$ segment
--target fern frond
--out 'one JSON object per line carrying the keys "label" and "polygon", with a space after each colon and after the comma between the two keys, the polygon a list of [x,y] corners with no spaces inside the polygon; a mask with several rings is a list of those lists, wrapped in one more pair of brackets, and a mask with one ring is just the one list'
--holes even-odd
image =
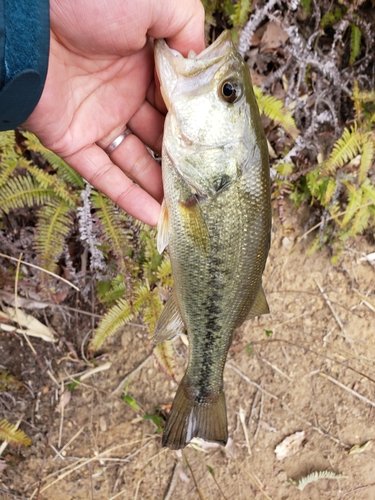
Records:
{"label": "fern frond", "polygon": [[367,228],[369,226],[369,222],[372,214],[369,207],[363,206],[362,208],[358,209],[356,213],[352,222],[351,227],[350,235],[353,237],[364,232]]}
{"label": "fern frond", "polygon": [[349,192],[348,199],[349,200],[344,217],[341,223],[341,226],[344,227],[348,224],[355,214],[360,206],[364,203],[362,201],[363,193],[361,189],[356,188],[356,186],[348,182],[345,182],[345,186],[346,186]]}
{"label": "fern frond", "polygon": [[29,175],[13,177],[4,185],[0,188],[0,207],[5,213],[18,208],[29,208],[34,206],[38,206],[51,200],[55,195],[55,191],[49,187],[42,187]]}
{"label": "fern frond", "polygon": [[162,311],[163,307],[162,301],[159,296],[159,292],[157,288],[151,289],[147,280],[145,284],[142,283],[138,286],[134,293],[133,309],[135,313],[140,313],[143,309],[143,314],[144,320],[149,330],[150,334],[152,334],[155,328],[158,319]]}
{"label": "fern frond", "polygon": [[53,189],[56,198],[56,195],[63,200],[73,208],[75,208],[79,202],[79,198],[76,193],[74,193],[68,189],[66,183],[62,181],[56,175],[52,175],[43,170],[38,167],[33,165],[28,165],[27,169],[38,183],[40,187],[45,189],[49,188]]}
{"label": "fern frond", "polygon": [[150,293],[151,293],[149,284],[146,280],[146,283],[140,283],[135,290],[134,293],[133,309],[136,314],[140,312],[143,306],[144,307],[145,306],[148,300]]}
{"label": "fern frond", "polygon": [[7,130],[9,131],[4,131],[0,132],[0,149],[4,151],[5,150],[10,150],[14,149],[16,143],[15,140],[15,131],[13,130]]}
{"label": "fern frond", "polygon": [[140,238],[142,242],[142,246],[144,251],[143,274],[150,284],[156,283],[157,279],[156,274],[159,267],[162,261],[163,257],[157,250],[156,241],[156,231],[153,229],[149,229],[140,232]]}
{"label": "fern frond", "polygon": [[17,167],[18,165],[18,159],[16,155],[8,156],[4,154],[1,155],[0,170],[0,187],[7,183],[8,180],[11,176]]}
{"label": "fern frond", "polygon": [[117,329],[129,322],[133,317],[133,313],[129,304],[125,299],[119,299],[116,303],[105,315],[95,331],[94,336],[91,342],[91,348],[95,350],[99,349],[107,338],[116,333]]}
{"label": "fern frond", "polygon": [[362,137],[356,126],[349,128],[351,129],[346,128],[343,133],[341,138],[336,141],[331,154],[325,166],[323,174],[324,175],[328,172],[334,173],[336,169],[342,167],[356,156],[359,152],[361,148],[361,143]]}
{"label": "fern frond", "polygon": [[159,317],[163,309],[163,304],[160,298],[158,289],[156,288],[150,292],[148,296],[147,301],[145,305],[143,314],[144,320],[148,328],[150,335],[152,335],[155,329],[156,324]]}
{"label": "fern frond", "polygon": [[326,470],[324,471],[314,472],[304,477],[297,481],[292,479],[289,480],[290,483],[294,485],[298,489],[302,491],[307,485],[313,482],[317,481],[321,479],[344,479],[348,476],[340,475],[342,474],[337,474],[331,471]]}
{"label": "fern frond", "polygon": [[349,62],[352,66],[360,53],[361,45],[362,32],[358,26],[352,23],[351,26],[351,34],[350,53],[350,57]]}
{"label": "fern frond", "polygon": [[23,388],[24,387],[23,383],[18,380],[15,376],[6,371],[7,372],[0,372],[0,391],[15,390],[19,390]]}
{"label": "fern frond", "polygon": [[119,271],[122,272],[126,270],[126,252],[129,248],[129,243],[128,236],[125,231],[121,220],[118,215],[118,210],[115,204],[105,196],[94,190],[93,189],[91,196],[92,205],[97,209],[96,214],[101,225],[103,235],[102,236],[105,243],[108,244],[119,265]]}
{"label": "fern frond", "polygon": [[295,165],[291,162],[284,162],[282,161],[276,165],[275,168],[275,169],[279,175],[285,176],[290,175],[293,171]]}
{"label": "fern frond", "polygon": [[53,168],[57,170],[59,174],[65,181],[70,183],[75,187],[83,189],[84,187],[84,182],[81,176],[73,169],[61,158],[50,150],[44,147],[36,136],[31,133],[27,131],[23,131],[23,135],[26,139],[25,143],[27,148],[31,150],[39,153],[42,157],[46,159]]}
{"label": "fern frond", "polygon": [[158,285],[164,288],[171,288],[173,285],[173,281],[171,264],[169,256],[166,253],[161,263],[159,266],[157,271]]}
{"label": "fern frond", "polygon": [[172,341],[170,340],[166,340],[160,344],[155,347],[153,352],[158,363],[164,372],[175,381],[174,371],[175,373],[175,353]]}
{"label": "fern frond", "polygon": [[375,206],[375,186],[371,183],[369,179],[365,179],[361,187],[364,194],[364,200],[367,204],[367,202],[372,202]]}
{"label": "fern frond", "polygon": [[71,207],[63,200],[58,201],[48,202],[39,210],[38,215],[37,229],[34,244],[35,249],[38,253],[38,261],[43,268],[49,271],[53,271],[59,258],[63,251],[66,239],[72,227],[72,223],[70,215]]}
{"label": "fern frond", "polygon": [[257,101],[260,113],[264,114],[281,126],[285,131],[291,135],[291,137],[295,139],[299,133],[294,120],[291,113],[285,107],[283,101],[280,100],[268,95],[263,94],[263,93],[259,87],[254,85],[253,87],[255,96]]}
{"label": "fern frond", "polygon": [[234,28],[241,28],[246,22],[248,20],[251,9],[252,0],[238,0],[234,7],[234,13],[230,17],[232,24]]}
{"label": "fern frond", "polygon": [[10,444],[27,446],[31,446],[31,441],[23,431],[19,430],[5,419],[0,422],[0,439],[6,441]]}
{"label": "fern frond", "polygon": [[375,148],[374,140],[371,133],[363,134],[362,143],[361,161],[359,169],[359,176],[358,180],[360,185],[363,183],[367,176],[369,170],[373,164]]}
{"label": "fern frond", "polygon": [[109,281],[99,281],[97,287],[98,297],[101,303],[110,305],[118,300],[118,299],[123,297],[126,291],[125,279],[123,275],[119,274],[113,280]]}
{"label": "fern frond", "polygon": [[364,103],[373,103],[375,100],[375,90],[367,91],[360,91],[359,88],[358,83],[355,79],[353,90],[353,95],[352,97],[354,101],[356,101]]}
{"label": "fern frond", "polygon": [[328,206],[335,192],[336,188],[336,179],[329,179],[327,183],[325,192],[324,197],[322,201],[323,206],[326,207]]}

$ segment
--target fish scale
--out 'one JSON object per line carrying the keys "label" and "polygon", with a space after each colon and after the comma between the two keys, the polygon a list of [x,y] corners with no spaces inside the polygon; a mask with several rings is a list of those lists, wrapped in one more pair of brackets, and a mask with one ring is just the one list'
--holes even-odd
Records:
{"label": "fish scale", "polygon": [[[185,327],[189,340],[189,353],[187,370],[179,385],[163,435],[163,445],[175,449],[184,447],[194,436],[225,444],[228,438],[226,409],[223,385],[223,369],[235,329],[247,318],[269,312],[262,286],[262,276],[268,252],[271,226],[270,185],[267,146],[252,88],[248,67],[235,49],[229,32],[224,32],[214,43],[199,55],[185,59],[171,51],[163,40],[156,41],[156,64],[162,91],[168,110],[164,132],[162,163],[164,199],[158,230],[158,250],[168,247],[175,287],[156,326],[154,341],[159,342],[172,337]],[[224,83],[227,93],[234,89],[237,93],[231,103],[226,100],[233,97],[224,95]]]}

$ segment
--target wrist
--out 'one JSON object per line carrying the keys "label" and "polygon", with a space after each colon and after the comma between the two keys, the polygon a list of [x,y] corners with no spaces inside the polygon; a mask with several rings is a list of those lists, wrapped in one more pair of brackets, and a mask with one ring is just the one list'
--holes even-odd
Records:
{"label": "wrist", "polygon": [[0,129],[5,130],[14,128],[26,120],[37,105],[43,90],[47,72],[49,49],[49,0],[3,0],[0,4],[0,55],[0,87]]}

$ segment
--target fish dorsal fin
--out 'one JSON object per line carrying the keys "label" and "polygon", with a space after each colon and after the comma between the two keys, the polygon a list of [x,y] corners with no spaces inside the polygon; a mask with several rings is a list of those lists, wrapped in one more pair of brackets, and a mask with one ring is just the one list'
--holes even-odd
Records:
{"label": "fish dorsal fin", "polygon": [[178,206],[180,214],[186,234],[193,242],[195,246],[199,248],[203,255],[207,256],[210,251],[210,241],[208,229],[198,199],[196,195],[192,195],[189,199],[184,202],[179,202]]}
{"label": "fish dorsal fin", "polygon": [[168,209],[164,199],[163,200],[159,217],[157,229],[158,229],[157,242],[157,250],[161,255],[168,244],[169,240],[169,236],[168,232],[169,224]]}
{"label": "fish dorsal fin", "polygon": [[170,340],[171,339],[180,333],[182,333],[185,327],[178,308],[174,290],[169,298],[157,322],[154,333],[153,337],[153,341],[156,345],[166,340]]}
{"label": "fish dorsal fin", "polygon": [[257,316],[260,316],[264,314],[268,314],[270,312],[263,288],[260,285],[257,295],[249,313],[246,318],[246,320],[252,319],[253,318]]}

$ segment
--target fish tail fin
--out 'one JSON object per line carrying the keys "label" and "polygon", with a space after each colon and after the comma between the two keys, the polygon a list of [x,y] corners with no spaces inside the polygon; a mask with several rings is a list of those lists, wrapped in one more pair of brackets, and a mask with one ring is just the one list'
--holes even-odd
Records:
{"label": "fish tail fin", "polygon": [[195,437],[225,445],[228,438],[227,419],[225,395],[222,388],[217,396],[207,398],[202,402],[197,402],[189,396],[188,386],[183,379],[179,386],[168,418],[166,424],[162,439],[162,445],[171,449],[180,449],[184,447]]}

